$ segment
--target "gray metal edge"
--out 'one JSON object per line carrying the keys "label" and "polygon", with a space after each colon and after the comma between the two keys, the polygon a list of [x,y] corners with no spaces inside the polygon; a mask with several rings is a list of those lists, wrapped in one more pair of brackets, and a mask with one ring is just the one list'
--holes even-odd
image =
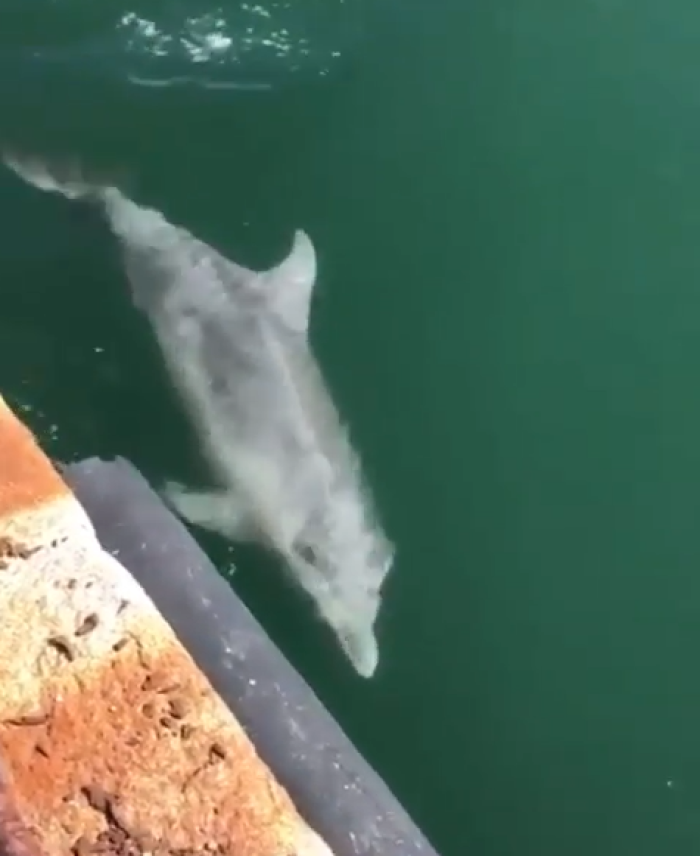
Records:
{"label": "gray metal edge", "polygon": [[59,465],[61,473],[92,521],[101,544],[127,568],[149,594],[192,656],[249,734],[262,758],[289,792],[303,817],[321,834],[337,856],[437,856],[433,848],[373,768],[363,758],[309,686],[277,648],[251,613],[218,572],[179,519],[170,511],[132,463],[122,458],[108,461],[92,458],[69,465]]}

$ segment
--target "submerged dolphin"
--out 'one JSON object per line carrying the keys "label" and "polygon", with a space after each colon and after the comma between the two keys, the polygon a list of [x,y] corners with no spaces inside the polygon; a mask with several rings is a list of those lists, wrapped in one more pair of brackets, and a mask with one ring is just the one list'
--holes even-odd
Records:
{"label": "submerged dolphin", "polygon": [[30,184],[74,199],[85,198],[101,205],[112,231],[120,242],[134,302],[150,319],[169,371],[198,434],[218,487],[196,491],[171,482],[163,490],[165,498],[186,520],[238,540],[256,540],[277,551],[300,586],[311,596],[359,674],[369,678],[380,659],[374,627],[381,603],[381,587],[394,562],[394,547],[382,530],[357,457],[309,346],[308,331],[310,304],[316,276],[316,253],[306,233],[297,230],[291,252],[279,266],[259,274],[232,262],[182,228],[170,224],[160,212],[136,204],[115,187],[90,184],[77,177],[61,180],[41,162],[5,156],[5,163]]}

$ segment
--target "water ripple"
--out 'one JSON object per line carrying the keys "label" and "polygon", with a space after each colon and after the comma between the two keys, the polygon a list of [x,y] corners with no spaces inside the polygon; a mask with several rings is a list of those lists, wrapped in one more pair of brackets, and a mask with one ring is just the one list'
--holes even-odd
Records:
{"label": "water ripple", "polygon": [[[0,31],[12,32],[10,44],[0,35],[0,55],[40,64],[75,65],[102,72],[108,70],[140,85],[155,86],[196,83],[216,88],[265,89],[280,81],[304,74],[323,77],[329,74],[361,36],[363,29],[363,0],[270,0],[216,6],[197,0],[170,3],[155,10],[145,0],[138,7],[100,10],[97,16],[89,7],[93,0],[44,0],[46,27],[37,27],[37,8],[0,11]],[[4,26],[3,17],[13,15],[10,27]]]}

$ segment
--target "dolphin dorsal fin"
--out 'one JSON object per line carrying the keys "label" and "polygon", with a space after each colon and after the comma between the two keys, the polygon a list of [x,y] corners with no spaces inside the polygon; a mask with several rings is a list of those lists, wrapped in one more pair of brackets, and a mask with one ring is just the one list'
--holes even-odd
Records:
{"label": "dolphin dorsal fin", "polygon": [[295,332],[306,335],[307,331],[312,293],[316,278],[317,266],[315,249],[308,235],[303,230],[297,230],[294,236],[293,245],[288,257],[277,266],[258,275],[259,283],[268,296],[271,307],[289,328]]}

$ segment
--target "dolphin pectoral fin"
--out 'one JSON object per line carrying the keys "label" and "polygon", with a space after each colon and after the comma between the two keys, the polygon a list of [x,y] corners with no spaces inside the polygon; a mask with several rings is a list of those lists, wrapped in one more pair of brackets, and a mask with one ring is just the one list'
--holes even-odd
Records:
{"label": "dolphin pectoral fin", "polygon": [[246,514],[234,495],[223,491],[207,491],[190,489],[178,483],[169,482],[164,485],[162,492],[164,499],[179,515],[190,523],[219,533],[235,540],[249,540],[252,536],[252,528]]}

